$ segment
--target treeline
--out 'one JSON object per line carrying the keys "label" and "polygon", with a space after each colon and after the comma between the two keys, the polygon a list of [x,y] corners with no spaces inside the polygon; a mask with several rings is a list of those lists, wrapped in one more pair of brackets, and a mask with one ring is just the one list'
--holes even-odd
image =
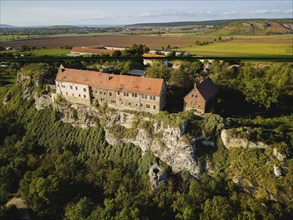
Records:
{"label": "treeline", "polygon": [[293,99],[293,95],[292,91],[293,87],[293,70],[292,65],[288,64],[257,65],[248,63],[231,65],[228,63],[221,64],[217,61],[212,63],[210,71],[212,78],[219,87],[220,91],[218,98],[216,101],[218,105],[214,107],[215,112],[223,114],[227,116],[235,114],[252,114],[255,112],[261,112],[273,115],[290,114],[293,108],[292,103]]}

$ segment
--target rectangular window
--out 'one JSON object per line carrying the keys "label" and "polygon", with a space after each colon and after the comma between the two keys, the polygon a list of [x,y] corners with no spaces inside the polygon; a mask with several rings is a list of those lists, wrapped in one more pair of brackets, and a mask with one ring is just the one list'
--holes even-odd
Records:
{"label": "rectangular window", "polygon": [[124,93],[124,96],[128,96],[129,94],[128,93]]}
{"label": "rectangular window", "polygon": [[[68,92],[66,92],[66,95],[68,95]],[[62,92],[61,91],[61,93],[62,93]]]}
{"label": "rectangular window", "polygon": [[137,97],[137,94],[136,93],[132,93],[132,97]]}
{"label": "rectangular window", "polygon": [[83,91],[86,92],[86,88],[84,88]]}
{"label": "rectangular window", "polygon": [[141,102],[140,107],[143,107],[143,104]]}
{"label": "rectangular window", "polygon": [[103,94],[100,90],[100,94],[102,95]]}
{"label": "rectangular window", "polygon": [[116,101],[115,100],[111,100],[111,103],[116,104]]}
{"label": "rectangular window", "polygon": [[150,108],[150,105],[148,104],[146,104],[146,108]]}
{"label": "rectangular window", "polygon": [[109,96],[112,96],[112,92],[109,92]]}
{"label": "rectangular window", "polygon": [[154,104],[153,109],[156,109],[156,105],[155,106]]}
{"label": "rectangular window", "polygon": [[118,92],[118,95],[120,95],[120,92]]}
{"label": "rectangular window", "polygon": [[80,93],[79,96],[80,97],[81,97]]}
{"label": "rectangular window", "polygon": [[70,85],[70,89],[73,89],[72,85],[71,87]]}
{"label": "rectangular window", "polygon": [[75,86],[75,89],[78,90],[78,88],[79,87]]}
{"label": "rectangular window", "polygon": [[86,95],[84,95],[84,98],[86,98]]}
{"label": "rectangular window", "polygon": [[131,106],[131,103],[129,101],[128,105]]}

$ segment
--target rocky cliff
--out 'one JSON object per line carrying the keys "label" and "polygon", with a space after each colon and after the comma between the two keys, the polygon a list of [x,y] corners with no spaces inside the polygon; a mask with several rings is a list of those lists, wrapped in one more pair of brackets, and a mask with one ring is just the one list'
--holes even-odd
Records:
{"label": "rocky cliff", "polygon": [[195,144],[195,140],[186,136],[185,133],[186,123],[182,122],[177,125],[168,125],[167,123],[155,118],[151,115],[143,113],[118,111],[119,110],[108,110],[98,109],[92,106],[87,106],[76,104],[62,103],[64,104],[54,104],[54,108],[58,111],[62,121],[66,123],[70,123],[75,126],[79,126],[85,128],[96,125],[97,120],[104,127],[106,140],[109,144],[114,145],[122,142],[125,143],[131,143],[141,148],[143,153],[150,151],[157,157],[172,168],[175,173],[183,170],[187,170],[193,175],[197,177],[199,176],[199,169],[194,158]]}

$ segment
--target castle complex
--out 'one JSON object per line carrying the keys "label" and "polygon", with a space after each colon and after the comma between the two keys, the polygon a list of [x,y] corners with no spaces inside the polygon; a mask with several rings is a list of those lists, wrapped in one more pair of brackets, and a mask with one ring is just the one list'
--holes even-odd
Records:
{"label": "castle complex", "polygon": [[90,105],[96,102],[99,104],[105,103],[110,107],[123,110],[129,110],[144,111],[152,113],[157,113],[165,107],[166,103],[166,86],[163,79],[148,78],[142,77],[109,74],[93,71],[64,68],[61,66],[57,74],[56,80],[56,93],[60,95],[70,102],[75,103]]}

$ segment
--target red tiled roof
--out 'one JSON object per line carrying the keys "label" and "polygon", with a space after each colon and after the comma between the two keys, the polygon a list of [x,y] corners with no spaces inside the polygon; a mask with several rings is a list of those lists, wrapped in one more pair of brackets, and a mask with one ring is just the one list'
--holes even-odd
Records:
{"label": "red tiled roof", "polygon": [[100,49],[89,48],[81,47],[73,47],[71,51],[73,53],[80,53],[95,54],[113,54],[114,52],[114,50]]}
{"label": "red tiled roof", "polygon": [[166,57],[164,55],[154,54],[145,53],[141,56],[143,56],[143,58],[161,58]]}
{"label": "red tiled roof", "polygon": [[161,94],[163,83],[163,79],[149,78],[121,75],[116,75],[98,72],[85,70],[67,69],[62,69],[60,68],[56,77],[56,81],[61,82],[66,82],[87,85],[92,86],[98,88],[112,90],[117,91],[121,91],[137,93],[151,95],[159,96]]}
{"label": "red tiled roof", "polygon": [[210,77],[209,77],[198,83],[195,85],[199,92],[203,97],[206,101],[210,99],[212,97],[217,93],[217,88],[213,82]]}

